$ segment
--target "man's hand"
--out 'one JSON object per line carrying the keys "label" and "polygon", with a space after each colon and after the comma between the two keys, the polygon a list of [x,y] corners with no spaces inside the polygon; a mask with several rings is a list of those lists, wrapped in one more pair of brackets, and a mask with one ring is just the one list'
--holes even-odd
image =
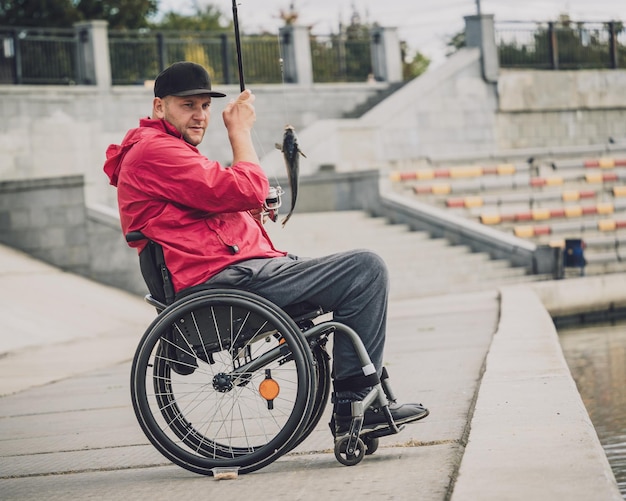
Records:
{"label": "man's hand", "polygon": [[246,131],[250,131],[252,128],[256,119],[255,110],[253,104],[255,100],[255,96],[250,90],[246,89],[235,100],[231,100],[226,106],[222,113],[224,123],[229,132]]}
{"label": "man's hand", "polygon": [[268,218],[267,214],[262,207],[257,209],[253,209],[248,211],[252,217],[258,221],[262,224],[265,224]]}
{"label": "man's hand", "polygon": [[251,133],[256,117],[255,110],[253,105],[255,98],[251,91],[246,89],[241,93],[237,99],[230,102],[226,106],[222,114],[223,120],[228,132],[229,139],[233,153],[233,164],[242,161],[254,163],[258,165],[260,162],[252,142]]}

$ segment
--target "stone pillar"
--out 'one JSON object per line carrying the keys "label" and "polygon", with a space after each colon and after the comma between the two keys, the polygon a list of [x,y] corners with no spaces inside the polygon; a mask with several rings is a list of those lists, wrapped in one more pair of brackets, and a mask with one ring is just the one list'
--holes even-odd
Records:
{"label": "stone pillar", "polygon": [[377,26],[371,29],[371,50],[373,75],[375,80],[392,83],[395,82],[401,82],[403,78],[402,56],[399,39],[396,28],[385,28]]}
{"label": "stone pillar", "polygon": [[101,20],[74,23],[74,27],[78,36],[78,54],[79,84],[90,85],[95,85],[101,88],[110,88],[112,83],[108,39],[108,22]]}
{"label": "stone pillar", "polygon": [[313,83],[313,72],[311,52],[310,36],[308,28],[304,26],[290,25],[286,25],[279,29],[280,42],[283,61],[284,82],[308,85]]}
{"label": "stone pillar", "polygon": [[495,40],[494,16],[490,14],[483,14],[479,15],[467,16],[464,18],[466,23],[465,34],[466,47],[477,47],[481,49],[482,67],[482,71],[484,80],[490,83],[495,83],[498,81],[499,67],[499,60],[498,51]]}

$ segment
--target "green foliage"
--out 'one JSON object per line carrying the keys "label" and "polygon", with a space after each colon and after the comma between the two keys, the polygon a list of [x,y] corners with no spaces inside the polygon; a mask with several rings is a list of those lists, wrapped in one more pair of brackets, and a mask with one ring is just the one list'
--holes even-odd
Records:
{"label": "green foliage", "polygon": [[0,25],[9,26],[40,27],[71,27],[73,23],[81,19],[80,14],[75,7],[72,0],[0,0]]}
{"label": "green foliage", "polygon": [[17,26],[21,27],[70,28],[73,23],[83,20],[107,20],[111,29],[136,29],[148,26],[147,19],[157,12],[157,0],[0,0],[0,25]]}
{"label": "green foliage", "polygon": [[402,43],[403,61],[403,80],[410,80],[424,73],[429,67],[431,60],[417,50],[411,57],[407,55],[407,50],[406,43]]}
{"label": "green foliage", "polygon": [[[499,46],[501,65],[511,67],[521,67],[552,68],[554,63],[559,69],[581,69],[608,68],[611,64],[610,23],[572,23],[567,16],[562,16],[559,22],[546,26],[539,26],[532,34],[531,42],[521,42],[515,39],[501,42]],[[620,33],[624,28],[621,23],[615,23],[615,34]],[[624,62],[621,55],[622,51],[618,50],[618,66],[623,67]]]}
{"label": "green foliage", "polygon": [[466,32],[462,31],[455,34],[448,40],[446,44],[447,48],[447,54],[448,56],[456,52],[462,48],[466,45],[465,37],[465,33]]}
{"label": "green foliage", "polygon": [[160,21],[151,23],[151,27],[158,29],[171,30],[198,31],[211,31],[232,30],[232,21],[225,21],[224,15],[217,6],[207,5],[203,10],[197,5],[195,12],[191,15],[184,15],[171,11],[166,13]]}
{"label": "green foliage", "polygon": [[[496,34],[500,63],[502,67],[521,68],[552,69],[554,64],[560,69],[590,69],[611,67],[611,24],[615,35],[617,67],[626,67],[626,47],[619,44],[618,36],[626,30],[622,22],[606,23],[586,23],[572,22],[568,15],[561,15],[557,22],[538,24],[533,28],[509,28],[504,25],[496,25]],[[448,56],[465,46],[465,32],[458,32],[447,41]]]}
{"label": "green foliage", "polygon": [[146,20],[157,12],[158,4],[157,0],[76,0],[76,8],[80,14],[82,19],[87,20],[101,19],[109,22],[109,29],[135,29],[147,27],[149,22]]}

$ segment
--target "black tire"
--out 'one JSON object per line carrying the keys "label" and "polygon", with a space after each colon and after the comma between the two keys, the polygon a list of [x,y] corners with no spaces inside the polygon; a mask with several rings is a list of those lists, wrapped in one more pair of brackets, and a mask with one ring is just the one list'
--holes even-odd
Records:
{"label": "black tire", "polygon": [[[142,429],[150,441],[165,457],[182,467],[200,474],[210,475],[215,467],[239,467],[239,473],[254,471],[274,461],[293,447],[310,421],[314,406],[315,367],[310,349],[294,322],[283,312],[268,301],[251,293],[229,290],[213,290],[195,293],[172,304],[159,315],[145,333],[136,351],[131,372],[131,396],[136,416]],[[177,374],[178,362],[169,358],[174,330],[187,346],[176,346],[193,358],[197,367],[187,375]],[[260,384],[264,381],[270,389],[277,388],[278,394],[270,401],[262,397]]]}
{"label": "black tire", "polygon": [[316,375],[315,382],[315,389],[312,412],[308,423],[303,429],[300,436],[293,445],[292,449],[301,444],[314,430],[323,416],[329,399],[331,382],[331,374],[330,359],[324,347],[316,346],[312,351],[315,364],[315,371]]}
{"label": "black tire", "polygon": [[361,462],[365,454],[366,447],[361,438],[356,439],[355,449],[350,454],[347,450],[349,441],[349,437],[345,436],[335,443],[334,453],[337,460],[342,464],[348,466],[353,466]]}

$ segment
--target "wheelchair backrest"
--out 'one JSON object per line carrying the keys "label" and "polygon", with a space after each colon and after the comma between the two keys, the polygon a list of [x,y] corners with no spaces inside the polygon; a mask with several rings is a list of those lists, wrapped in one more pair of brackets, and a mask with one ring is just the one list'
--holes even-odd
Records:
{"label": "wheelchair backrest", "polygon": [[163,252],[161,245],[147,238],[139,231],[127,233],[126,238],[128,242],[144,240],[149,242],[139,255],[140,269],[145,282],[151,296],[158,301],[165,304],[170,304],[175,300],[175,294],[170,273],[165,263]]}

